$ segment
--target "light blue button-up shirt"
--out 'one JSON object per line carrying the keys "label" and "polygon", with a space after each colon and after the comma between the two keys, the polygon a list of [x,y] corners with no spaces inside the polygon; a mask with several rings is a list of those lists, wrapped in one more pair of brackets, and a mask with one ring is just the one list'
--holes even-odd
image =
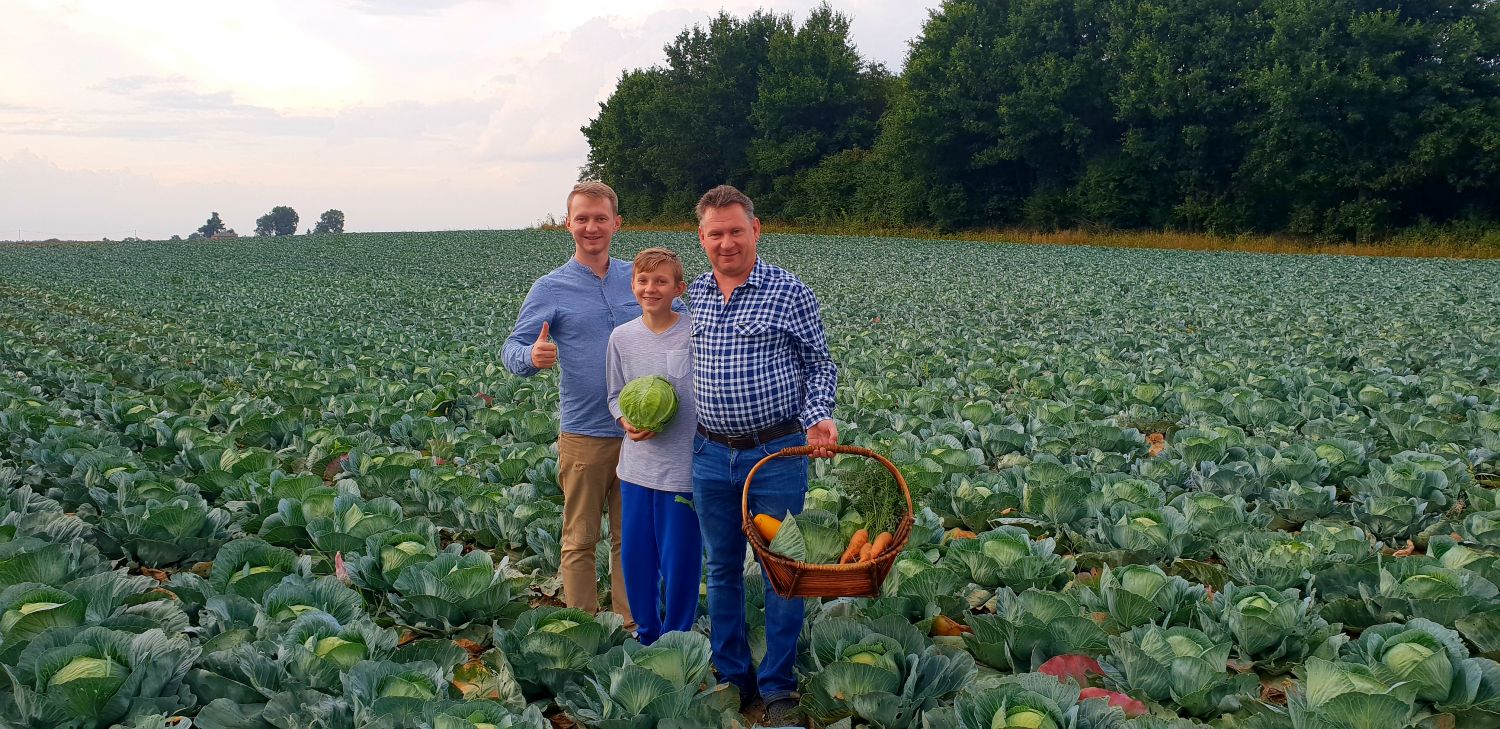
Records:
{"label": "light blue button-up shirt", "polygon": [[560,373],[561,427],[562,432],[599,437],[623,437],[623,431],[609,411],[605,378],[606,348],[614,327],[639,317],[642,311],[631,290],[632,262],[611,257],[606,276],[602,279],[572,257],[566,263],[535,281],[522,306],[515,329],[504,344],[502,356],[505,367],[516,375],[529,377],[541,371],[531,363],[531,352],[543,322],[550,322],[549,336],[557,344]]}

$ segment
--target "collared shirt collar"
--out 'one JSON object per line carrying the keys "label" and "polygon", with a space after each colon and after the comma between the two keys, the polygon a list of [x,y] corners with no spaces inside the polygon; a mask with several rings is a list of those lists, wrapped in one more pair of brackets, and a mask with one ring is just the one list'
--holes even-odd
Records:
{"label": "collared shirt collar", "polygon": [[[748,286],[759,289],[764,287],[770,274],[770,268],[758,255],[749,277],[740,286]],[[718,283],[717,274],[711,270],[709,272],[709,281],[714,288],[718,288]]]}
{"label": "collared shirt collar", "polygon": [[745,283],[754,287],[759,288],[763,287],[769,274],[769,268],[758,255],[750,274]]}
{"label": "collared shirt collar", "polygon": [[[586,274],[592,278],[599,279],[592,269],[581,263],[575,256],[570,256],[565,266],[572,272]],[[609,274],[616,270],[616,260],[612,256],[608,258],[608,265],[604,278],[608,278]]]}

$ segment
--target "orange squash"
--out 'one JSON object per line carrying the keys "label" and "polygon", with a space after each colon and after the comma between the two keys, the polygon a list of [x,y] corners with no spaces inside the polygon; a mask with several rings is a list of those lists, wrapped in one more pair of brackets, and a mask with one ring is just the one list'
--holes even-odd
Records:
{"label": "orange squash", "polygon": [[943,615],[939,615],[933,622],[931,630],[931,635],[938,636],[955,637],[974,632],[971,628]]}
{"label": "orange squash", "polygon": [[768,543],[774,539],[781,526],[781,520],[775,518],[766,514],[758,514],[753,518],[753,522],[760,534]]}

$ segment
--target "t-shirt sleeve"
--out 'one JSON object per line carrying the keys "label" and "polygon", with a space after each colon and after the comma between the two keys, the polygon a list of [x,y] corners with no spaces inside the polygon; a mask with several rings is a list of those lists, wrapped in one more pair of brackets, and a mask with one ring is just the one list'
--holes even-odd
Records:
{"label": "t-shirt sleeve", "polygon": [[626,382],[623,363],[620,351],[620,345],[619,328],[611,333],[607,347],[605,368],[608,408],[613,418],[617,421],[623,416],[619,406],[619,395]]}

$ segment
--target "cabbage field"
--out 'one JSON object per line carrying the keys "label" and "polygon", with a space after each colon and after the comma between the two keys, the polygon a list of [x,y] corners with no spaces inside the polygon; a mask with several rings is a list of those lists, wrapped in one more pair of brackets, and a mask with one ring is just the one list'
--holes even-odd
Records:
{"label": "cabbage field", "polygon": [[[1017,729],[1367,729],[1500,727],[1500,453],[1500,263],[1060,248],[862,238],[769,236],[761,254],[801,275],[818,293],[841,376],[836,414],[844,441],[886,452],[907,473],[919,508],[914,533],[878,599],[811,601],[798,668],[809,722],[826,727]],[[642,648],[610,612],[594,616],[559,608],[556,374],[517,379],[500,366],[500,349],[529,283],[572,253],[566,233],[521,231],[292,237],[233,241],[0,248],[0,727],[540,729],[555,726],[643,729],[746,726],[732,688],[715,683],[704,632],[676,633]],[[857,463],[816,461],[808,507],[839,514],[849,506],[838,479]],[[707,267],[692,235],[622,233],[616,255],[660,244],[682,251],[692,274]]]}

